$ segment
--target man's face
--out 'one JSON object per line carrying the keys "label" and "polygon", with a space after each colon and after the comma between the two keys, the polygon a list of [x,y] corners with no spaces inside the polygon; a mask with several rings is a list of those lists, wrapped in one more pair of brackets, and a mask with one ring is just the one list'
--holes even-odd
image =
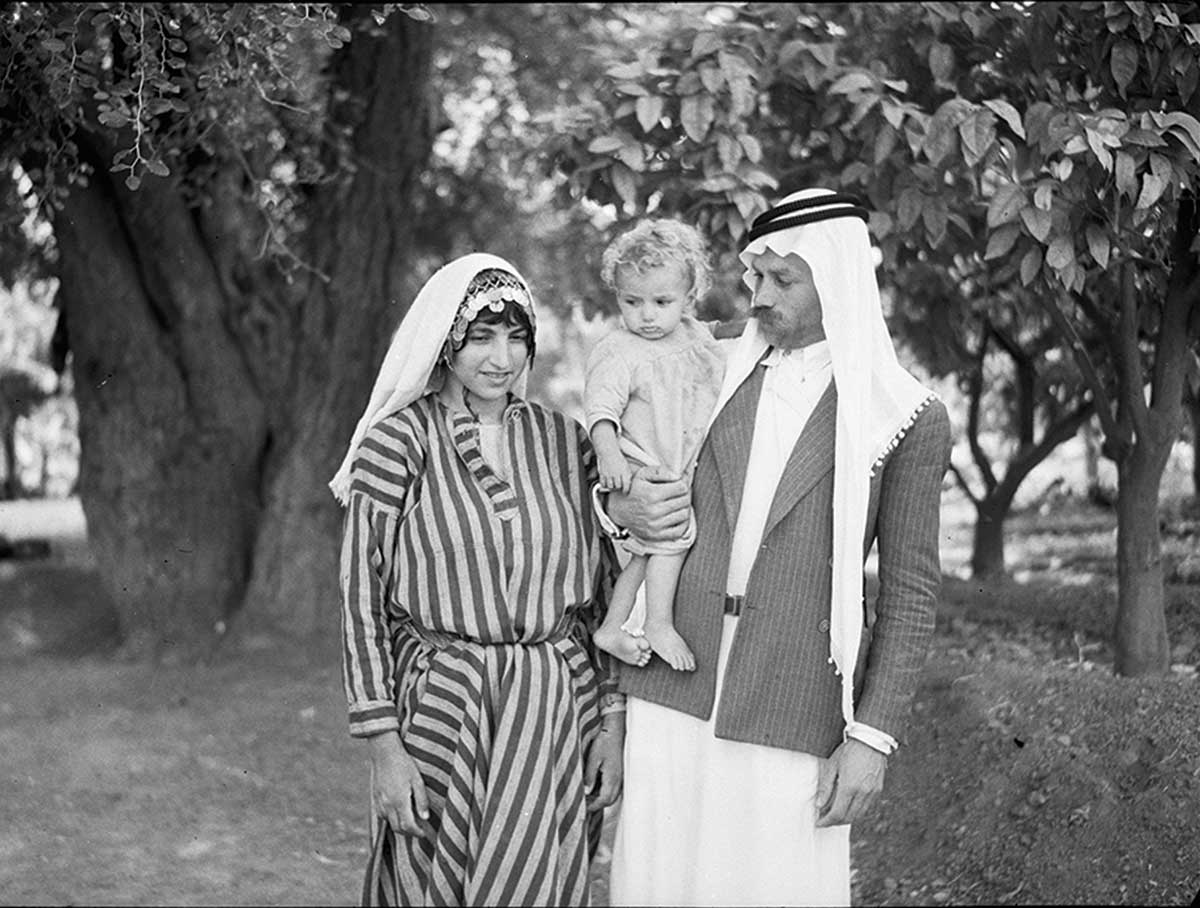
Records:
{"label": "man's face", "polygon": [[753,285],[751,316],[757,319],[762,336],[772,345],[785,349],[798,349],[825,338],[822,320],[821,302],[808,264],[794,253],[782,258],[769,249],[751,258],[750,269]]}

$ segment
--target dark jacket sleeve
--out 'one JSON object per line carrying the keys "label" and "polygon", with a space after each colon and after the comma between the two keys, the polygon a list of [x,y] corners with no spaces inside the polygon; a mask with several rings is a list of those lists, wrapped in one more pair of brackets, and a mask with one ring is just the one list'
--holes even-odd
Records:
{"label": "dark jacket sleeve", "polygon": [[883,468],[876,528],[880,587],[876,606],[877,610],[854,718],[902,740],[914,694],[934,628],[936,602],[940,591],[939,520],[941,483],[949,464],[951,433],[945,405],[935,400],[923,410]]}

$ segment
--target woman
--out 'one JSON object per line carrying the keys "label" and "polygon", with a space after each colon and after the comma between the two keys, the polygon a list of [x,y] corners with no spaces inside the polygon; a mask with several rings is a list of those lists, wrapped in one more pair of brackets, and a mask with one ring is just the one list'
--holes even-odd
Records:
{"label": "woman", "polygon": [[587,904],[589,860],[597,844],[603,810],[620,793],[624,702],[590,638],[605,609],[614,561],[594,522],[588,491],[595,478],[594,457],[582,427],[560,414],[521,399],[534,349],[534,311],[527,285],[510,263],[494,256],[471,253],[443,267],[426,283],[394,337],[343,464],[330,486],[347,507],[342,557],[344,675],[352,735],[371,740],[373,824],[385,819],[396,839],[383,871],[386,898],[404,904]]}

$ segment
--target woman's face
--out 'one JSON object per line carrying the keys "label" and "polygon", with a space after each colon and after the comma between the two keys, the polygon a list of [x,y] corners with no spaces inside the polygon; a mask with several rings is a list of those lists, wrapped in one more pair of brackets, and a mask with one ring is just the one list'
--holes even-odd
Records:
{"label": "woman's face", "polygon": [[477,318],[468,328],[463,346],[451,358],[451,374],[477,399],[483,402],[503,404],[507,399],[507,395],[526,368],[529,355],[529,332],[525,327],[499,323],[489,323]]}

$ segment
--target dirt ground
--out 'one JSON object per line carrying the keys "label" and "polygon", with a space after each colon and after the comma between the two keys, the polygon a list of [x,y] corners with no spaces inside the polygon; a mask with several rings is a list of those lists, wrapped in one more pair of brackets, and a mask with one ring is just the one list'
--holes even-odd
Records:
{"label": "dirt ground", "polygon": [[[0,904],[352,904],[357,900],[365,854],[365,751],[348,737],[336,664],[257,637],[205,667],[127,665],[110,659],[111,621],[99,613],[85,545],[67,535],[58,541],[53,562],[0,572]],[[1169,611],[1176,669],[1164,680],[1132,681],[1111,676],[1107,635],[1113,578],[1107,566],[1112,519],[1102,513],[1065,522],[1015,521],[1017,581],[986,588],[948,577],[937,635],[920,689],[909,741],[890,763],[884,800],[853,833],[855,904],[1190,904],[1200,888],[1200,716],[1200,585],[1174,583]],[[606,903],[607,847],[594,868],[597,904]],[[1173,564],[1182,564],[1196,545],[1194,537],[1168,549]],[[950,525],[947,540],[961,547],[961,526]]]}

